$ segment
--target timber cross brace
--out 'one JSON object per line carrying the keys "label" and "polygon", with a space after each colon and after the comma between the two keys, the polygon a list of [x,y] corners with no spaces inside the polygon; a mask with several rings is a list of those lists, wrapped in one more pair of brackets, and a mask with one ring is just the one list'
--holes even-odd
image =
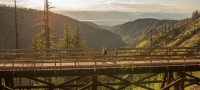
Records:
{"label": "timber cross brace", "polygon": [[[58,89],[65,90],[123,90],[130,89],[130,86],[137,88],[142,88],[146,90],[171,90],[172,88],[175,90],[183,90],[187,87],[193,85],[200,85],[200,78],[196,77],[190,72],[166,72],[164,73],[159,73],[145,74],[147,75],[142,74],[130,74],[123,76],[125,75],[101,75],[93,74],[95,75],[78,76],[58,77],[24,77],[6,78],[2,78],[1,83],[5,83],[5,85],[1,85],[1,90],[6,89],[4,90],[23,89],[41,89],[54,90],[60,88]],[[155,85],[155,83],[159,84],[159,88],[152,87],[152,84]],[[140,78],[136,76],[140,75],[143,78]],[[21,82],[19,84],[15,82]],[[60,84],[55,84],[55,83],[59,83]],[[15,83],[15,87],[14,83]]]}

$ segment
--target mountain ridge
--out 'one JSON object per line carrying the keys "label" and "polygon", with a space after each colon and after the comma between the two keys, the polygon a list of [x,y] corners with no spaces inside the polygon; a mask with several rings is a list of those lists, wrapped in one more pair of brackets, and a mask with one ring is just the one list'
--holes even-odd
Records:
{"label": "mountain ridge", "polygon": [[[64,24],[68,23],[73,31],[74,30],[75,30],[77,25],[78,27],[79,25],[81,34],[86,41],[86,43],[88,46],[88,48],[92,48],[111,47],[117,46],[119,47],[123,47],[124,45],[124,43],[119,35],[116,34],[108,31],[106,30],[101,30],[81,22],[70,17],[55,13],[50,13],[50,22],[54,31],[56,36],[55,40],[57,43],[59,39],[63,37],[64,28]],[[33,35],[38,33],[41,32],[41,28],[38,28],[34,26],[35,24],[40,22],[41,21],[37,21],[43,16],[43,12],[39,10],[29,9],[23,8],[19,8],[21,9],[17,9],[18,15],[18,24],[19,28],[18,32],[19,40],[19,48],[23,49],[24,48],[28,48],[30,45],[31,40]],[[5,40],[0,40],[2,45],[0,46],[3,48],[8,48],[10,49],[15,48],[15,37],[14,16],[14,8],[10,7],[0,6],[0,17],[1,23],[0,21],[1,31],[1,37],[4,37]],[[24,18],[20,19],[22,18],[20,17],[26,17]],[[114,41],[116,42],[111,42]]]}
{"label": "mountain ridge", "polygon": [[176,20],[180,20],[186,18],[191,17],[191,14],[189,13],[178,13],[172,12],[174,13],[166,12],[130,12],[114,11],[69,11],[62,10],[58,11],[54,11],[60,14],[66,15],[81,21],[90,21],[96,23],[98,25],[107,25],[112,26],[122,24],[127,22],[136,20],[137,19],[144,18],[148,18],[163,19]]}
{"label": "mountain ridge", "polygon": [[151,18],[145,18],[141,19],[137,19],[133,21],[127,22],[123,24],[114,26],[110,31],[111,31],[120,35],[123,39],[123,40],[127,45],[128,46],[133,46],[133,43],[135,46],[137,42],[138,44],[140,40],[144,38],[144,37],[150,33],[152,33],[148,31],[152,28],[157,28],[161,26],[170,22],[171,23],[176,22],[176,20],[162,20]]}

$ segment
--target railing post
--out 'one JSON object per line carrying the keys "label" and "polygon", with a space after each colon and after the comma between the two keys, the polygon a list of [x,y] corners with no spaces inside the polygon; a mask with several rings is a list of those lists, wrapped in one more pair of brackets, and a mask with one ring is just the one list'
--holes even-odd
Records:
{"label": "railing post", "polygon": [[150,70],[152,67],[152,47],[151,49],[150,58],[150,64],[151,62]]}
{"label": "railing post", "polygon": [[[125,48],[124,55],[125,56],[126,56],[127,50]],[[125,57],[124,58],[125,60]]]}
{"label": "railing post", "polygon": [[61,67],[61,50],[59,50],[59,54],[60,64]]}
{"label": "railing post", "polygon": [[134,56],[132,59],[133,66],[132,64],[132,72],[134,68]]}
{"label": "railing post", "polygon": [[12,69],[14,75],[14,60],[13,59],[15,58],[12,58]]}
{"label": "railing post", "polygon": [[9,58],[10,57],[8,53],[8,50],[7,52],[7,57]]}
{"label": "railing post", "polygon": [[[46,51],[42,50],[42,56],[45,57],[47,56],[45,55],[46,53],[45,54]],[[45,61],[43,57],[42,60],[44,62]],[[43,64],[42,62],[42,67],[43,65]]]}
{"label": "railing post", "polygon": [[[93,61],[95,60],[94,57],[95,57],[94,53],[94,49],[92,49],[92,53]],[[96,60],[95,62],[95,68],[96,66]]]}
{"label": "railing post", "polygon": [[[26,58],[27,57],[26,54],[26,50],[24,50],[24,53],[25,61],[27,61]],[[23,56],[23,55],[22,54],[22,56]]]}
{"label": "railing post", "polygon": [[167,53],[168,57],[167,61],[168,59],[167,63],[168,61],[167,69],[169,67],[169,63],[170,55],[170,50],[171,49],[167,48]]}
{"label": "railing post", "polygon": [[186,57],[186,53],[185,51],[184,58],[184,67],[185,69],[185,65]]}
{"label": "railing post", "polygon": [[55,59],[55,69],[54,67],[55,70],[55,74],[56,72],[56,56],[54,57]]}
{"label": "railing post", "polygon": [[[75,73],[76,71],[76,66],[77,58],[75,58]],[[77,57],[77,50],[75,56]]]}
{"label": "railing post", "polygon": [[139,59],[141,59],[141,47],[139,50]]}
{"label": "railing post", "polygon": [[194,57],[196,60],[197,51],[196,47],[195,50],[194,55],[195,53]]}
{"label": "railing post", "polygon": [[108,56],[109,56],[108,60],[111,60],[110,55],[111,57],[110,52],[108,52]]}
{"label": "railing post", "polygon": [[94,70],[96,71],[97,65],[97,61],[96,63],[95,56],[94,49],[92,49],[93,56],[91,57],[93,57],[93,61],[95,61],[95,66]]}
{"label": "railing post", "polygon": [[93,83],[92,86],[92,90],[97,90],[97,75],[95,74],[93,75],[92,76]]}
{"label": "railing post", "polygon": [[34,60],[34,74],[36,74],[35,65],[36,60],[36,56],[35,55],[36,55],[36,51],[34,51],[34,57],[35,57]]}
{"label": "railing post", "polygon": [[75,61],[75,71],[76,73],[77,65],[76,64],[77,60],[76,58]]}

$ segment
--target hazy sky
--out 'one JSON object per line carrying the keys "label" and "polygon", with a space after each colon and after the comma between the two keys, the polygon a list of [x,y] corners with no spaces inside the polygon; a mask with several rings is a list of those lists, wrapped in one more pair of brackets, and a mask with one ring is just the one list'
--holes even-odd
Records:
{"label": "hazy sky", "polygon": [[[138,12],[174,12],[191,13],[195,10],[200,10],[200,0],[49,0],[50,3],[51,1],[51,6],[54,6],[55,8],[50,10],[77,10],[81,11],[85,10],[90,11],[119,11]],[[24,7],[36,9],[43,9],[44,1],[45,0],[17,0],[17,5]],[[8,4],[12,5],[14,4],[13,1],[15,0],[0,0],[0,4]]]}

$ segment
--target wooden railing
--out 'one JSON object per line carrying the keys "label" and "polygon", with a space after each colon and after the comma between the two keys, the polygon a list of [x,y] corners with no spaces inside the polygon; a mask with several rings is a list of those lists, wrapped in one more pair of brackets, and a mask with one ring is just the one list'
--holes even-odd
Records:
{"label": "wooden railing", "polygon": [[[167,47],[169,48],[119,48],[118,51],[118,56],[114,56],[114,49],[107,49],[107,55],[103,56],[101,54],[101,49],[42,49],[38,50],[28,49],[1,49],[0,52],[0,69],[5,69],[14,71],[18,69],[30,69],[36,71],[36,70],[45,68],[46,69],[53,69],[57,70],[63,68],[75,68],[73,69],[89,67],[93,68],[104,67],[111,67],[118,68],[124,66],[122,67],[128,66],[126,67],[144,66],[153,67],[158,65],[162,65],[167,67],[171,65],[181,65],[185,67],[185,66],[193,64],[200,64],[199,60],[200,58],[200,48],[196,47],[180,47],[176,48],[172,47]],[[32,64],[29,66],[22,66],[25,64]],[[107,62],[107,64],[99,64],[103,62]],[[117,62],[119,63],[114,63]]]}

